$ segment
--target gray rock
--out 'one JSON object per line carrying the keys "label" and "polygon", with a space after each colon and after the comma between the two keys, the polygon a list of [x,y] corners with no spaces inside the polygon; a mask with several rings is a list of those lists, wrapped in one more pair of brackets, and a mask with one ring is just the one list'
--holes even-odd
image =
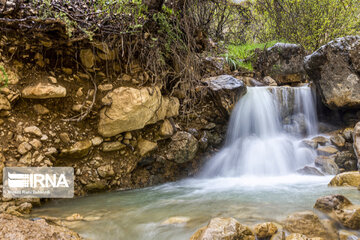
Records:
{"label": "gray rock", "polygon": [[334,159],[334,157],[322,156],[318,156],[315,160],[315,165],[321,169],[324,173],[331,175],[335,175],[339,173],[339,168],[335,162]]}
{"label": "gray rock", "polygon": [[212,77],[202,80],[202,81],[207,83],[210,89],[214,90],[212,91],[217,91],[226,89],[228,90],[239,89],[239,88],[246,92],[246,87],[244,83],[240,80],[230,75],[219,75],[221,76]]}
{"label": "gray rock", "polygon": [[305,56],[305,51],[303,47],[299,45],[295,44],[281,43],[277,43],[273,46],[268,48],[264,51],[258,51],[255,59],[256,59],[253,63],[254,70],[261,73],[262,76],[269,76],[275,80],[278,85],[297,83],[302,82],[305,78],[305,71],[303,67],[303,60]]}
{"label": "gray rock", "polygon": [[323,176],[324,174],[320,172],[317,168],[308,166],[305,166],[304,168],[297,170],[297,173],[304,175],[310,175]]}
{"label": "gray rock", "polygon": [[360,53],[353,50],[358,49],[360,45],[360,36],[347,36],[349,37],[339,38],[334,40],[323,46],[313,53],[305,58],[304,64],[306,71],[310,78],[315,84],[324,104],[333,109],[352,107],[360,107],[360,79],[358,65],[353,66],[352,62],[356,59],[360,58]]}

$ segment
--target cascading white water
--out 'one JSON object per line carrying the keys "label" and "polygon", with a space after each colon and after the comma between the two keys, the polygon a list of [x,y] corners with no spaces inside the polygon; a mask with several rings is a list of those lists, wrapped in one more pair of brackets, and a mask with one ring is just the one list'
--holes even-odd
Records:
{"label": "cascading white water", "polygon": [[311,88],[306,86],[294,88],[286,87],[249,87],[246,95],[240,99],[233,112],[230,121],[226,142],[224,148],[207,163],[200,175],[203,177],[236,177],[242,175],[271,176],[284,175],[293,173],[298,169],[308,164],[313,162],[316,155],[314,151],[302,145],[300,141],[300,136],[317,134],[317,119],[314,98],[313,99]]}

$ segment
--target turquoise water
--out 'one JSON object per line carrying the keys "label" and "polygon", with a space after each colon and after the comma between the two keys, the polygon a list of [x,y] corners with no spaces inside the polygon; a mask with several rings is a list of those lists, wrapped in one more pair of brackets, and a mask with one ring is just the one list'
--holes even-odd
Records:
{"label": "turquoise water", "polygon": [[[191,179],[138,190],[125,191],[97,194],[74,199],[52,201],[33,211],[34,217],[43,215],[59,217],[67,217],[77,212],[86,218],[94,218],[90,221],[71,222],[69,227],[77,232],[86,239],[98,239],[167,240],[171,239],[178,240],[188,239],[196,230],[206,224],[213,217],[234,217],[244,224],[250,225],[266,221],[280,221],[292,212],[312,209],[317,197],[334,194],[342,194],[349,198],[353,203],[360,204],[360,192],[355,188],[331,188],[327,186],[332,176],[323,177],[291,175],[287,176],[258,178],[260,177],[245,176],[237,178]],[[161,224],[167,219],[174,216],[190,218],[187,223],[175,225],[167,225]]]}

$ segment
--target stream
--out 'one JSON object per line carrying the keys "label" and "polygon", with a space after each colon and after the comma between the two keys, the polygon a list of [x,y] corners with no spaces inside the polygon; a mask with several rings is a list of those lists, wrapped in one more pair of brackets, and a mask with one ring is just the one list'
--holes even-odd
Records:
{"label": "stream", "polygon": [[[331,188],[327,185],[333,176],[296,175],[297,170],[307,165],[314,166],[314,160],[317,156],[316,151],[304,145],[301,141],[317,134],[317,118],[314,98],[310,86],[296,88],[284,87],[258,87],[248,88],[248,92],[238,103],[233,111],[225,145],[213,158],[208,161],[197,176],[172,183],[136,190],[96,194],[74,199],[54,200],[32,211],[32,216],[41,216],[68,217],[76,212],[85,217],[85,221],[74,221],[68,226],[86,239],[177,240],[189,239],[192,234],[214,217],[233,217],[243,224],[251,225],[267,221],[281,221],[289,214],[297,211],[312,210],[317,198],[333,194],[343,194],[355,204],[360,204],[360,195],[356,188]],[[172,217],[178,217],[179,224],[168,224],[164,221]]]}

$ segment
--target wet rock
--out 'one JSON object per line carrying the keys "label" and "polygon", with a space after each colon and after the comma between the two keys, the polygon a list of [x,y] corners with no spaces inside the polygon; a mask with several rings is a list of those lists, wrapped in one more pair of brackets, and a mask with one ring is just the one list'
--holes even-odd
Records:
{"label": "wet rock", "polygon": [[65,218],[66,221],[79,221],[84,220],[84,217],[77,213],[76,213],[72,214],[72,215]]}
{"label": "wet rock", "polygon": [[49,113],[49,110],[45,107],[40,104],[35,104],[33,107],[36,113],[40,115],[44,115]]}
{"label": "wet rock", "polygon": [[233,218],[213,218],[206,227],[199,229],[196,233],[191,236],[190,240],[234,240],[238,239],[247,240],[255,240],[255,237],[249,228],[241,224]]}
{"label": "wet rock", "polygon": [[317,152],[319,155],[328,156],[335,154],[338,152],[338,149],[334,148],[336,147],[328,146],[323,146],[318,148],[317,147]]}
{"label": "wet rock", "polygon": [[120,150],[126,147],[127,146],[119,142],[104,142],[102,145],[102,151],[107,152]]}
{"label": "wet rock", "polygon": [[23,155],[25,154],[32,149],[32,147],[28,142],[24,142],[20,144],[17,149],[18,152]]}
{"label": "wet rock", "polygon": [[332,196],[327,196],[319,198],[316,202],[314,208],[318,210],[327,214],[335,220],[339,222],[346,227],[352,229],[356,230],[360,230],[360,205],[354,205],[345,197],[341,195],[330,195]]}
{"label": "wet rock", "polygon": [[32,126],[24,128],[24,132],[27,133],[32,134],[36,136],[40,137],[42,136],[42,132],[41,131],[38,127],[35,126]]}
{"label": "wet rock", "polygon": [[338,152],[335,156],[335,161],[337,165],[341,168],[345,169],[347,171],[353,171],[357,170],[357,159],[354,153],[349,151],[340,151],[342,152]]}
{"label": "wet rock", "polygon": [[141,156],[144,156],[149,153],[157,149],[157,144],[158,143],[154,142],[144,139],[140,139],[138,142],[138,143],[137,147]]}
{"label": "wet rock", "polygon": [[345,172],[337,175],[330,181],[329,186],[349,186],[358,187],[360,184],[360,172],[358,171],[354,171],[350,172]]}
{"label": "wet rock", "polygon": [[90,151],[92,147],[92,142],[89,140],[82,140],[84,141],[79,141],[77,142],[69,148],[65,149],[62,149],[59,156],[63,158],[81,158],[86,156]]}
{"label": "wet rock", "polygon": [[190,218],[188,217],[177,216],[175,217],[171,217],[162,222],[161,225],[183,225],[190,221]]}
{"label": "wet rock", "polygon": [[337,147],[341,148],[345,146],[345,144],[346,140],[339,134],[337,134],[335,135],[330,137],[330,139],[331,143]]}
{"label": "wet rock", "polygon": [[29,86],[23,89],[22,92],[22,97],[24,98],[41,99],[58,98],[65,97],[66,95],[66,90],[63,86],[50,84],[48,83],[38,83],[37,85],[33,86]]}
{"label": "wet rock", "polygon": [[272,236],[277,233],[278,229],[276,225],[277,224],[275,224],[271,222],[266,222],[268,223],[257,224],[254,228],[255,234],[257,238],[267,238]]}
{"label": "wet rock", "polygon": [[198,142],[196,138],[192,135],[191,134],[186,132],[180,131],[175,134],[171,139],[172,140],[168,147],[166,155],[167,159],[173,161],[177,163],[184,163],[190,161],[194,159],[198,150]]}
{"label": "wet rock", "polygon": [[349,231],[344,230],[340,230],[339,233],[339,240],[359,240],[359,237],[355,235],[357,234],[355,233],[353,233]]}
{"label": "wet rock", "polygon": [[311,147],[309,148],[316,149],[318,147],[318,143],[314,141],[305,139],[306,140],[302,140],[303,145],[307,146],[305,147]]}
{"label": "wet rock", "polygon": [[10,103],[6,97],[1,94],[0,95],[0,111],[3,110],[11,110],[11,106]]}
{"label": "wet rock", "polygon": [[228,118],[234,106],[239,98],[246,94],[247,90],[246,86],[241,80],[237,79],[230,75],[222,75],[208,78],[202,80],[208,87],[208,92],[211,98],[215,104],[219,109],[224,117]]}
{"label": "wet rock", "polygon": [[276,43],[275,45],[267,49],[263,52],[257,54],[256,61],[254,61],[253,66],[255,71],[260,72],[262,76],[270,76],[275,80],[278,85],[297,83],[301,82],[304,79],[305,73],[303,66],[303,60],[305,56],[305,52],[304,48],[299,45],[295,44],[281,43]]}
{"label": "wet rock", "polygon": [[307,166],[304,167],[304,168],[297,170],[297,173],[304,175],[310,175],[323,176],[324,174],[322,173],[317,169],[313,167]]}
{"label": "wet rock", "polygon": [[286,218],[284,228],[290,232],[293,233],[297,233],[305,235],[308,237],[321,237],[328,240],[333,239],[335,240],[336,238],[325,227],[321,222],[318,216],[316,215],[311,211],[303,211],[305,212],[300,212],[294,213],[290,215]]}
{"label": "wet rock", "polygon": [[322,156],[318,156],[315,160],[315,165],[320,168],[323,172],[331,175],[335,175],[339,173],[339,168],[335,162],[334,159],[334,157]]}
{"label": "wet rock", "polygon": [[179,103],[177,99],[173,98],[162,97],[159,87],[151,88],[149,87],[138,89],[127,87],[120,87],[107,94],[102,100],[104,104],[108,106],[101,110],[98,130],[101,135],[105,137],[109,137],[114,136],[120,133],[134,130],[141,129],[146,125],[155,123],[160,120],[173,116],[178,113]]}
{"label": "wet rock", "polygon": [[347,128],[345,129],[344,129],[342,133],[344,137],[346,140],[346,141],[350,141],[354,140],[352,138],[353,134],[353,130],[355,129],[351,128]]}
{"label": "wet rock", "polygon": [[[348,107],[360,107],[360,83],[359,70],[354,69],[352,65],[352,58],[349,53],[360,44],[360,36],[347,36],[349,37],[339,38],[334,40],[323,46],[312,54],[306,57],[304,62],[306,71],[310,78],[316,85],[319,92],[322,98],[323,103],[332,109]],[[359,57],[359,53],[357,53],[357,57]]]}
{"label": "wet rock", "polygon": [[56,226],[48,224],[44,219],[37,220],[33,221],[21,218],[7,214],[0,214],[0,239],[45,239],[68,240],[80,240],[81,238],[78,234],[64,227]]}
{"label": "wet rock", "polygon": [[95,62],[95,57],[92,50],[90,49],[82,49],[80,52],[80,57],[81,63],[82,63],[84,67],[88,68],[92,68],[94,66]]}
{"label": "wet rock", "polygon": [[174,133],[175,130],[174,127],[168,119],[165,119],[163,123],[162,123],[160,127],[159,134],[163,137],[171,137]]}
{"label": "wet rock", "polygon": [[323,146],[324,145],[327,143],[328,143],[328,139],[326,137],[320,136],[319,136],[312,138],[312,141],[318,144],[319,145]]}
{"label": "wet rock", "polygon": [[354,150],[358,160],[358,166],[360,169],[360,122],[359,122],[355,125],[353,133],[353,144]]}

